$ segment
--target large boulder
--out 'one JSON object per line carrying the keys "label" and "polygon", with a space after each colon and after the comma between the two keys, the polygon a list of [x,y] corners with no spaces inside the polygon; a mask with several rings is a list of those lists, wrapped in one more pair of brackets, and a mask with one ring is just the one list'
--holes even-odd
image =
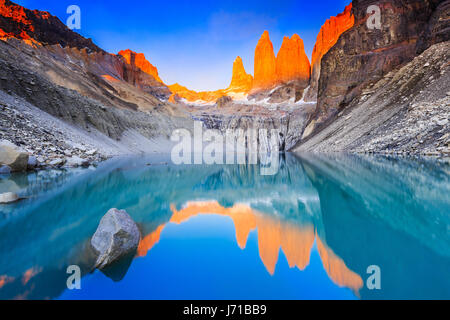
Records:
{"label": "large boulder", "polygon": [[97,230],[91,240],[91,244],[93,248],[98,256],[96,262],[95,267],[99,269],[103,269],[123,258],[135,252],[139,244],[140,238],[140,232],[136,224],[125,210],[111,209],[101,220]]}
{"label": "large boulder", "polygon": [[28,164],[29,155],[18,147],[10,142],[6,140],[0,140],[0,165],[5,165],[10,167],[12,172],[22,172],[27,170]]}

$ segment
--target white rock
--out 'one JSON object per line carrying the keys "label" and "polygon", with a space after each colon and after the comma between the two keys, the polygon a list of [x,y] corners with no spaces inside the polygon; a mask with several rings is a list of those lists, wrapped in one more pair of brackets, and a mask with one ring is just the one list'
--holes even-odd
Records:
{"label": "white rock", "polygon": [[126,256],[134,252],[138,247],[140,239],[140,232],[136,224],[125,210],[111,209],[101,220],[97,230],[91,240],[91,244],[97,255],[96,268],[102,269],[108,266]]}
{"label": "white rock", "polygon": [[67,159],[66,165],[69,167],[85,167],[89,166],[89,162],[85,159],[83,159],[77,156],[70,157],[72,158]]}
{"label": "white rock", "polygon": [[17,194],[10,192],[6,193],[0,194],[0,204],[7,204],[16,202],[20,200],[20,199]]}

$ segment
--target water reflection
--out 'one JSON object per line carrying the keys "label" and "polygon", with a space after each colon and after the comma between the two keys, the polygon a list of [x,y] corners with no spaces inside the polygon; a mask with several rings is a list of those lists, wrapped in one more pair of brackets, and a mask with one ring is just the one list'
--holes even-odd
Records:
{"label": "water reflection", "polygon": [[[260,176],[258,166],[146,166],[147,162],[161,163],[165,159],[131,158],[111,161],[94,171],[68,171],[58,175],[41,173],[42,178],[31,179],[26,176],[13,176],[2,180],[0,187],[15,182],[23,196],[31,198],[13,205],[0,207],[0,299],[50,299],[59,297],[66,288],[66,269],[68,265],[78,264],[85,275],[92,272],[92,257],[87,249],[90,239],[104,213],[113,207],[126,209],[139,224],[143,235],[136,258],[145,260],[148,253],[159,241],[167,225],[183,224],[195,216],[214,214],[229,218],[234,222],[237,246],[245,250],[250,232],[257,232],[259,258],[270,275],[276,274],[281,251],[291,268],[297,268],[299,272],[308,268],[312,251],[316,248],[325,271],[336,285],[349,288],[361,299],[386,298],[450,298],[448,272],[450,266],[449,165],[434,161],[389,159],[376,157],[303,155],[299,157],[288,155],[280,160],[280,170],[276,176]],[[383,287],[381,291],[369,291],[364,284],[368,276],[366,270],[369,265],[379,265],[382,271]]]}
{"label": "water reflection", "polygon": [[[304,271],[309,264],[310,256],[316,236],[314,224],[307,224],[299,225],[283,221],[279,218],[261,213],[252,209],[247,205],[237,204],[230,208],[223,207],[217,202],[189,202],[179,211],[172,205],[173,214],[170,223],[180,224],[187,221],[192,217],[204,214],[217,214],[231,218],[234,224],[236,232],[236,241],[241,249],[245,250],[249,233],[254,230],[258,230],[258,244],[260,257],[269,274],[273,275],[278,261],[280,248],[287,259],[290,268],[296,268]],[[317,245],[325,270],[334,283],[352,289],[356,292],[364,285],[360,276],[348,269],[343,261],[317,236]],[[164,226],[159,226],[156,231],[148,235],[142,240],[138,250],[138,256],[143,257],[158,242]]]}

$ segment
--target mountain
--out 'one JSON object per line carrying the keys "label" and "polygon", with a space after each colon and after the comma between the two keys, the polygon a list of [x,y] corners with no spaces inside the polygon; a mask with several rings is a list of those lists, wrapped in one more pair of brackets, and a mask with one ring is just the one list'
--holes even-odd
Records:
{"label": "mountain", "polygon": [[[202,104],[214,103],[220,98],[224,96],[228,96],[239,100],[244,99],[248,96],[252,99],[260,100],[267,97],[272,100],[269,92],[276,86],[282,86],[275,95],[274,99],[279,102],[291,100],[293,94],[296,102],[303,97],[303,91],[309,84],[311,69],[309,60],[305,52],[303,40],[295,33],[291,38],[285,37],[279,52],[276,57],[268,31],[265,31],[259,41],[255,49],[254,66],[254,77],[246,72],[243,63],[242,58],[238,56],[234,62],[231,82],[229,88],[212,91],[197,92],[178,84],[168,86],[172,92],[170,100],[172,103],[178,101],[183,98],[188,102],[204,103]],[[282,85],[291,82],[289,85],[284,86]],[[280,91],[289,91],[289,93],[284,92],[280,93]]]}
{"label": "mountain", "polygon": [[439,3],[444,1],[434,0],[430,1],[410,0],[410,5],[405,9],[403,1],[395,0],[390,1],[382,6],[383,12],[382,30],[372,30],[367,27],[366,22],[368,16],[366,7],[375,1],[359,0],[354,2],[353,12],[355,16],[355,26],[341,36],[336,44],[323,59],[319,88],[319,96],[317,118],[318,122],[323,122],[348,104],[367,84],[378,80],[391,71],[398,67],[407,63],[417,56],[418,49],[417,45],[419,40],[423,35],[423,31],[429,28],[429,22]]}
{"label": "mountain", "polygon": [[343,13],[329,19],[325,23],[322,27],[317,37],[316,43],[313,50],[311,63],[312,65],[311,86],[306,97],[306,101],[317,101],[318,82],[319,82],[321,63],[322,57],[335,45],[339,38],[344,32],[353,27],[354,23],[354,17],[352,13],[352,2],[345,9]]}
{"label": "mountain", "polygon": [[[300,35],[285,38],[276,56],[268,31],[263,33],[255,49],[254,77],[246,72],[242,59],[238,56],[233,64],[231,81],[228,88],[212,91],[195,92],[179,84],[168,86],[160,78],[158,70],[143,54],[127,49],[115,54],[106,52],[91,41],[70,30],[57,18],[46,12],[26,9],[7,0],[0,0],[0,106],[5,112],[0,113],[0,137],[26,147],[29,153],[45,157],[44,162],[49,163],[68,154],[83,155],[80,150],[97,149],[99,158],[116,154],[153,151],[171,147],[168,139],[175,128],[192,128],[194,120],[203,121],[205,127],[223,132],[229,129],[279,129],[279,150],[311,151],[390,152],[440,154],[449,151],[449,99],[450,85],[449,72],[450,0],[384,0],[381,4],[374,0],[355,0],[340,14],[327,20],[319,33],[310,64]],[[367,28],[367,8],[374,4],[380,6],[382,21],[380,30]],[[80,141],[86,146],[75,150]],[[49,151],[49,145],[55,146],[56,151]],[[16,114],[24,115],[22,121]]]}
{"label": "mountain", "polygon": [[253,77],[246,73],[243,63],[242,58],[238,56],[233,64],[232,79],[229,87],[225,89],[221,89],[214,91],[207,91],[197,92],[181,85],[177,83],[169,86],[172,93],[170,100],[172,103],[179,101],[181,97],[189,102],[194,102],[206,104],[215,102],[222,97],[227,96],[238,98],[242,98],[252,89],[253,81]]}
{"label": "mountain", "polygon": [[309,83],[311,69],[309,60],[305,52],[303,41],[296,33],[291,38],[285,37],[277,56],[275,56],[273,46],[268,31],[265,31],[261,37],[255,49],[254,64],[254,81],[252,90],[255,92],[271,89],[280,84],[295,80],[303,82],[305,88]]}
{"label": "mountain", "polygon": [[448,17],[450,13],[450,0],[410,0],[405,7],[405,1],[395,0],[386,1],[380,4],[381,14],[381,30],[368,28],[366,22],[369,16],[367,12],[368,6],[379,2],[367,0],[354,0],[352,12],[355,18],[354,26],[342,34],[335,45],[322,58],[318,94],[318,102],[316,110],[303,134],[303,140],[296,150],[303,151],[341,151],[428,154],[450,153],[449,146],[450,129],[448,124],[449,110],[450,81],[449,76],[450,23]]}
{"label": "mountain", "polygon": [[[138,58],[131,65],[123,56],[108,53],[96,46],[93,42],[70,30],[57,18],[46,12],[26,9],[7,0],[0,2],[0,106],[3,110],[0,115],[0,140],[6,139],[23,148],[31,155],[36,156],[42,165],[63,165],[72,155],[93,161],[97,161],[113,155],[155,151],[170,145],[168,138],[175,127],[191,127],[193,122],[180,107],[166,102],[172,92],[151,73],[151,66]],[[155,140],[166,141],[161,144]],[[92,151],[89,156],[86,151]]]}
{"label": "mountain", "polygon": [[63,47],[68,47],[82,49],[86,48],[90,52],[103,52],[103,50],[96,46],[91,39],[87,39],[67,28],[57,17],[53,16],[47,12],[27,9],[8,0],[0,0],[0,38],[16,38],[45,45],[52,45],[59,44]]}

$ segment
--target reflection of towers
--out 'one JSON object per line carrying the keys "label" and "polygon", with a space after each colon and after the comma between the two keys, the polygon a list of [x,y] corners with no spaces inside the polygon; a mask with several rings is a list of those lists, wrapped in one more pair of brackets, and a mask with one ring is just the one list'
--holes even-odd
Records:
{"label": "reflection of towers", "polygon": [[[215,214],[229,217],[233,220],[236,231],[236,241],[241,249],[245,249],[249,235],[252,230],[258,230],[258,244],[260,257],[268,272],[273,276],[278,261],[280,248],[286,257],[290,268],[296,267],[302,271],[310,264],[310,253],[317,238],[317,247],[325,270],[332,281],[340,286],[350,288],[357,292],[363,285],[363,281],[359,275],[347,268],[346,263],[330,249],[316,233],[313,224],[297,225],[283,221],[276,217],[266,215],[258,212],[245,205],[238,204],[230,208],[225,208],[215,201],[209,202],[195,202],[187,203],[179,212],[173,204],[171,208],[173,215],[170,222],[180,224],[197,215],[210,214]],[[150,249],[159,241],[161,232],[166,225],[161,225],[155,231],[147,236],[141,241],[138,251],[138,256],[145,256]]]}

